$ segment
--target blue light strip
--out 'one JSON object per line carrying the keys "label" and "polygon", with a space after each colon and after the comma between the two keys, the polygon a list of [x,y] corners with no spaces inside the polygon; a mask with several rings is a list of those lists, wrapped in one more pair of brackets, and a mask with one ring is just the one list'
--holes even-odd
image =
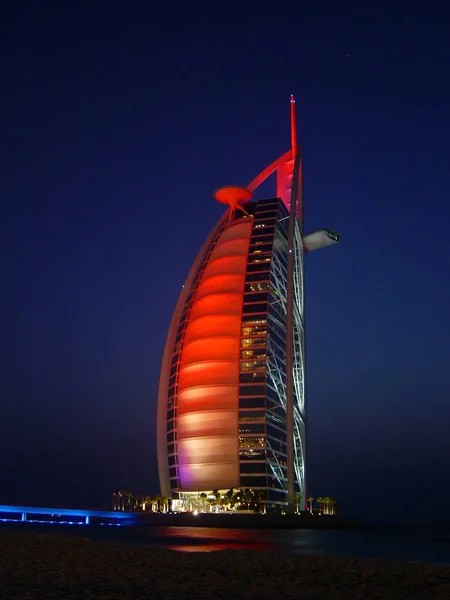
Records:
{"label": "blue light strip", "polygon": [[[89,524],[91,518],[120,520],[123,523],[103,523],[99,522],[96,524],[105,525],[117,525],[124,524],[123,522],[130,524],[136,521],[138,517],[135,513],[118,511],[105,511],[91,510],[69,509],[51,508],[24,506],[20,506],[0,505],[0,514],[21,514],[21,519],[5,518],[0,518],[1,522],[17,522],[48,523],[78,525]],[[83,517],[83,521],[40,520],[33,518],[38,515],[49,515],[55,517],[65,516],[70,518],[77,517]]]}
{"label": "blue light strip", "polygon": [[[53,524],[78,525],[82,526],[87,525],[84,521],[62,521],[40,520],[36,520],[32,519],[24,521],[20,519],[12,519],[0,518],[0,522],[28,523]],[[125,525],[122,523],[95,523],[96,525],[107,526],[113,526],[120,527]]]}

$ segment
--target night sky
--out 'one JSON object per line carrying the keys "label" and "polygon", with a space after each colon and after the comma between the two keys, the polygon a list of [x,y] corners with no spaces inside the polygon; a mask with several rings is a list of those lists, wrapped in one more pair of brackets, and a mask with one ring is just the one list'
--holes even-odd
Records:
{"label": "night sky", "polygon": [[[194,257],[224,208],[211,197],[215,188],[229,183],[246,185],[261,169],[289,148],[289,94],[296,95],[299,136],[304,156],[305,231],[328,227],[342,234],[340,245],[307,256],[306,281],[309,493],[336,497],[346,513],[374,520],[434,520],[448,508],[450,453],[450,207],[450,15],[445,2],[332,2],[201,3],[161,2],[93,3],[4,2],[0,14],[0,189],[1,207],[0,502],[99,507],[107,506],[114,488],[152,494],[158,493],[155,423],[159,368],[172,311]],[[257,192],[256,199],[275,195],[272,179]]]}

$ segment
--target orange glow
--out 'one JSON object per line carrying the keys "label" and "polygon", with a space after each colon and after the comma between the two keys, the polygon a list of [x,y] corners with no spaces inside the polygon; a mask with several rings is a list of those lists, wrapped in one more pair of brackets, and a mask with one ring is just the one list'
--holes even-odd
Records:
{"label": "orange glow", "polygon": [[212,276],[225,273],[236,274],[242,274],[243,270],[245,270],[247,260],[246,256],[230,256],[215,258],[212,255],[205,270],[205,279]]}
{"label": "orange glow", "polygon": [[196,298],[200,298],[209,294],[219,291],[226,293],[232,292],[237,293],[241,293],[242,283],[242,276],[240,275],[225,274],[227,275],[217,275],[201,282],[197,289]]}
{"label": "orange glow", "polygon": [[[226,359],[231,360],[236,360],[236,344],[234,338],[226,337],[216,337],[212,336],[208,338],[209,343],[208,346],[209,359],[214,360]],[[199,339],[190,343],[184,350],[183,357],[187,364],[190,364],[200,362],[204,360],[205,352],[205,339]]]}
{"label": "orange glow", "polygon": [[225,314],[235,314],[240,315],[242,308],[242,299],[240,294],[236,293],[216,293],[218,292],[205,296],[203,296],[194,303],[191,312],[191,319],[195,319],[201,317],[213,314],[221,315]]}
{"label": "orange glow", "polygon": [[224,336],[229,335],[230,331],[237,332],[234,334],[239,335],[241,320],[240,316],[232,315],[209,315],[193,320],[189,319],[188,327],[187,327],[185,335],[185,347],[188,342],[197,339],[209,337]]}
{"label": "orange glow", "polygon": [[[216,360],[212,361],[208,356],[208,360],[198,363],[184,365],[180,371],[179,382],[179,388],[184,389],[195,386],[200,382],[204,385],[224,384],[229,385],[236,383],[236,377],[235,372],[237,361]],[[208,355],[208,346],[205,344],[204,358]]]}
{"label": "orange glow", "polygon": [[[216,410],[214,411],[202,411],[186,413],[178,417],[178,426],[182,428],[186,435],[197,438],[202,437],[208,437],[216,435],[235,435],[236,432],[233,420],[229,410]],[[227,431],[227,425],[229,428]]]}
{"label": "orange glow", "polygon": [[229,408],[234,409],[236,404],[235,391],[235,387],[227,385],[211,386],[200,385],[202,386],[193,387],[179,392],[178,399],[179,404],[178,411],[178,415],[184,414],[184,412],[195,412],[204,410],[206,405],[211,405],[215,407],[215,410],[227,409]]}
{"label": "orange glow", "polygon": [[186,329],[179,373],[177,433],[180,491],[194,491],[221,488],[237,487],[240,483],[238,437],[238,416],[241,319],[245,274],[250,236],[253,222],[250,218],[231,222],[221,235],[202,274],[191,308]]}

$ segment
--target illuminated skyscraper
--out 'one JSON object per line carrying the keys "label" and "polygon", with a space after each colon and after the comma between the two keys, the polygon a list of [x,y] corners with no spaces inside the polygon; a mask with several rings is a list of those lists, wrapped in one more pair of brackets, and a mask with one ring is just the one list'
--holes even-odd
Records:
{"label": "illuminated skyscraper", "polygon": [[[265,502],[294,509],[296,493],[301,496],[300,507],[304,509],[306,497],[305,476],[305,394],[303,257],[306,252],[337,243],[338,235],[326,229],[304,236],[302,204],[302,157],[296,143],[295,100],[291,95],[291,149],[261,172],[246,188],[231,186],[221,188],[214,193],[217,200],[230,205],[205,242],[190,271],[178,300],[169,331],[162,364],[159,390],[157,428],[158,461],[161,492],[164,496],[177,497],[182,494],[243,487],[257,490]],[[252,202],[252,192],[273,172],[277,172],[277,198]]]}

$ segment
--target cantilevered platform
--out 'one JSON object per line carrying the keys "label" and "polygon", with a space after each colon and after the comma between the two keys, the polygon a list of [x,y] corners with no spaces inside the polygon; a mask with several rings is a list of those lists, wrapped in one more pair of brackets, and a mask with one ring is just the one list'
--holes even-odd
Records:
{"label": "cantilevered platform", "polygon": [[[49,523],[84,524],[90,524],[92,518],[98,523],[105,521],[109,524],[134,524],[138,519],[138,515],[132,512],[112,511],[106,511],[75,509],[50,508],[26,506],[0,505],[0,521],[44,522]],[[55,518],[55,520],[38,518],[43,515],[49,516]],[[16,519],[12,518],[12,515],[21,515]],[[66,517],[66,519],[61,519],[61,517]]]}

